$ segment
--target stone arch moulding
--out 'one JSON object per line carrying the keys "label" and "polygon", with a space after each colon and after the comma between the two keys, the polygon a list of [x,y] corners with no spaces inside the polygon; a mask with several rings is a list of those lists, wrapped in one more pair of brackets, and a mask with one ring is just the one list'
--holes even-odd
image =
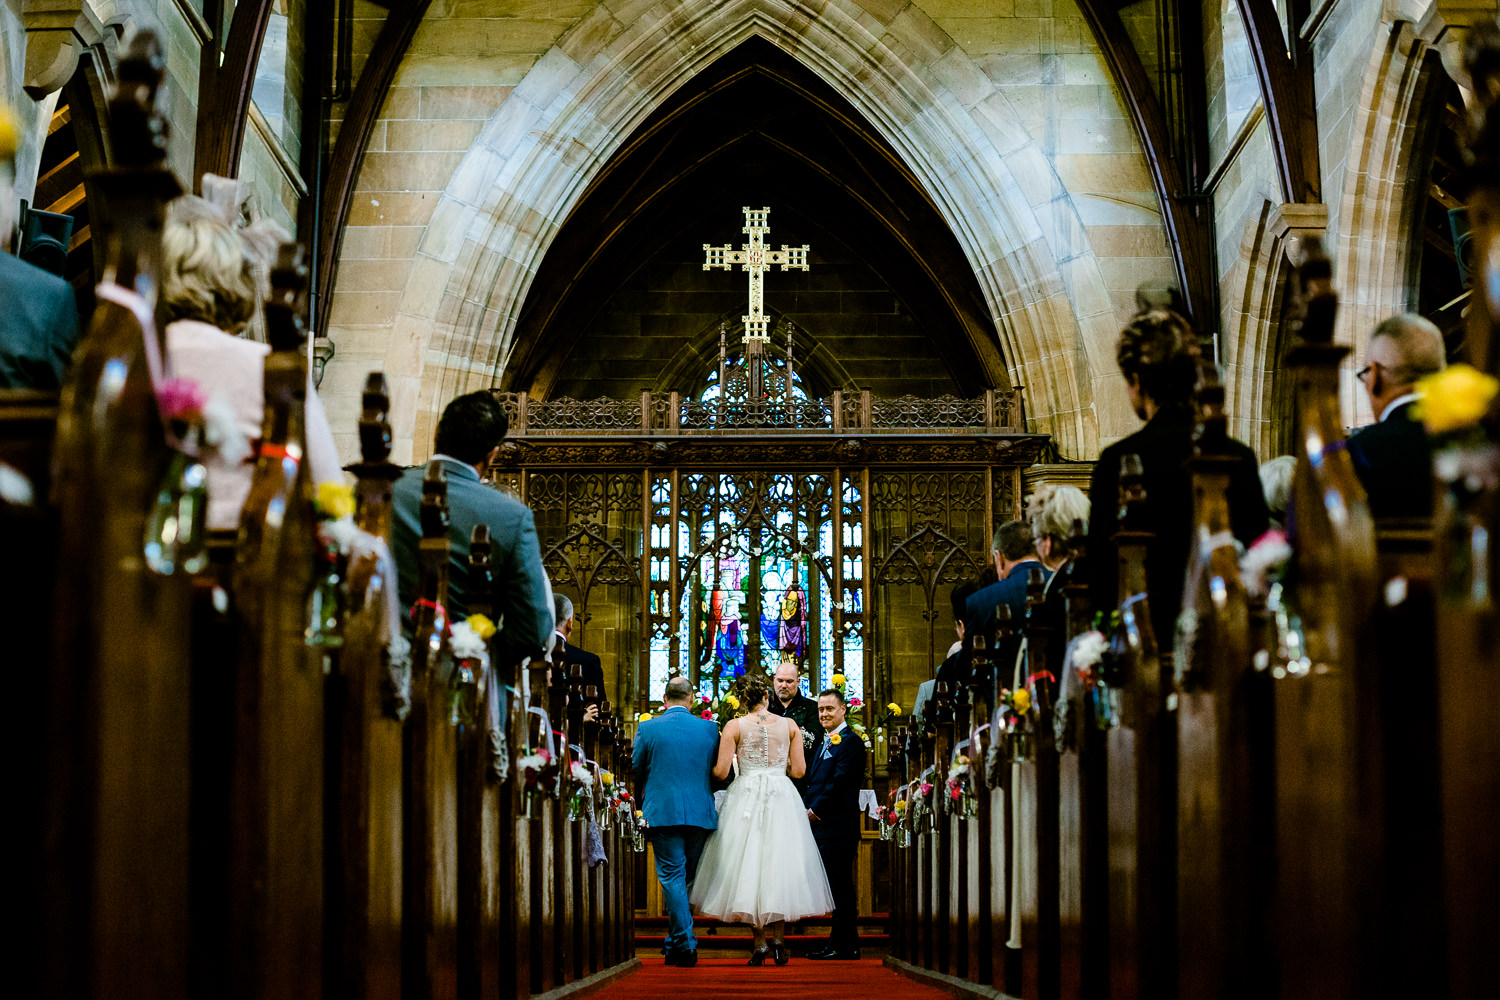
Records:
{"label": "stone arch moulding", "polygon": [[[516,320],[540,261],[568,212],[620,142],[679,85],[753,34],[761,36],[807,66],[846,96],[885,137],[922,181],[964,250],[983,291],[1013,383],[1026,385],[1034,429],[1052,432],[1065,455],[1092,455],[1099,439],[1089,387],[1091,373],[1111,370],[1115,319],[1106,307],[1080,318],[1074,310],[1073,282],[1089,281],[1103,288],[1097,260],[1083,235],[1069,235],[1072,244],[1055,251],[1032,206],[1048,199],[1027,185],[1063,187],[1054,173],[1012,170],[1006,159],[1026,143],[1024,127],[1001,93],[925,15],[908,4],[884,22],[852,0],[830,0],[816,12],[789,0],[661,0],[622,25],[602,5],[567,32],[508,97],[454,173],[426,231],[396,314],[393,348],[418,358],[420,373],[404,394],[416,411],[434,413],[453,395],[491,385],[506,364]],[[1053,230],[1084,233],[1076,216]],[[408,434],[416,429],[417,412],[401,414]]]}
{"label": "stone arch moulding", "polygon": [[1285,311],[1291,262],[1300,258],[1308,238],[1324,239],[1327,225],[1327,207],[1320,204],[1278,204],[1263,199],[1260,209],[1247,219],[1234,281],[1235,297],[1228,305],[1224,357],[1225,383],[1233,392],[1226,408],[1232,416],[1232,433],[1251,446],[1264,461],[1289,450],[1291,427],[1288,390],[1280,362],[1286,347]]}
{"label": "stone arch moulding", "polygon": [[[1382,45],[1376,47],[1366,65],[1354,121],[1354,144],[1346,163],[1334,251],[1335,281],[1341,295],[1338,339],[1353,345],[1352,359],[1362,358],[1371,328],[1388,316],[1413,305],[1412,244],[1409,238],[1425,183],[1420,164],[1414,162],[1420,143],[1429,94],[1437,74],[1445,72],[1474,12],[1467,9],[1445,16],[1444,8],[1458,6],[1441,0],[1393,0],[1386,6],[1397,8]],[[1353,378],[1354,361],[1348,363],[1341,381],[1341,400],[1345,416],[1356,426],[1373,420],[1367,398]]]}

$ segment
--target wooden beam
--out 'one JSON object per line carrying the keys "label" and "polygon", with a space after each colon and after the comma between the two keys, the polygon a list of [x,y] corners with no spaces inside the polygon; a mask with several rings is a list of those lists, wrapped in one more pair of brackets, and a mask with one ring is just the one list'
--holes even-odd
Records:
{"label": "wooden beam", "polygon": [[1290,51],[1274,0],[1236,0],[1249,44],[1266,115],[1283,198],[1286,203],[1321,203],[1321,184],[1312,57],[1307,44],[1294,34]]}
{"label": "wooden beam", "polygon": [[1219,313],[1213,237],[1212,205],[1206,197],[1194,190],[1173,151],[1169,125],[1139,56],[1111,0],[1077,0],[1122,95],[1146,154],[1147,165],[1159,200],[1177,278],[1193,318],[1203,332],[1217,327]]}
{"label": "wooden beam", "polygon": [[236,177],[251,102],[256,69],[274,0],[242,0],[235,7],[228,35],[222,47],[223,59],[219,58],[220,46],[211,42],[203,47],[201,54],[194,173],[188,186],[197,191],[202,174],[209,172],[228,177]]}
{"label": "wooden beam", "polygon": [[324,184],[324,193],[315,249],[317,281],[316,298],[319,304],[315,333],[325,335],[341,240],[364,152],[395,74],[431,0],[412,0],[404,5],[392,6],[356,84],[337,137]]}

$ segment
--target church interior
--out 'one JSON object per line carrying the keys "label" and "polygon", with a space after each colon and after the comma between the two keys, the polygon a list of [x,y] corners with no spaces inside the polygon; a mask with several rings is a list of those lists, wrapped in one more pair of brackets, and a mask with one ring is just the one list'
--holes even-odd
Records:
{"label": "church interior", "polygon": [[[1500,18],[1489,0],[6,0],[0,21],[0,647],[18,682],[19,996],[390,1000],[741,995],[748,989],[1024,1000],[1488,997],[1500,878],[1500,731],[1487,712],[1500,665]],[[787,922],[790,966],[748,970],[749,926],[699,915],[694,969],[672,967],[677,925],[635,752],[678,676],[692,686],[691,713],[727,727],[746,689],[790,670],[808,707],[808,756],[825,751],[817,705],[832,692],[865,749],[853,866],[858,947],[837,947],[838,913]],[[230,234],[235,290],[191,295],[186,232]],[[478,395],[504,430],[472,459],[452,455],[448,406]],[[541,569],[553,639],[518,646],[526,557]],[[522,521],[464,527],[471,489]]]}

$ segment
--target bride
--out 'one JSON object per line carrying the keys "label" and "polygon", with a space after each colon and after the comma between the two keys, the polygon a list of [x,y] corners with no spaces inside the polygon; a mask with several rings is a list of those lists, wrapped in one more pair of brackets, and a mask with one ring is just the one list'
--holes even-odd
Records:
{"label": "bride", "polygon": [[[796,723],[767,711],[769,691],[762,682],[745,683],[741,699],[751,707],[748,713],[725,724],[714,774],[720,781],[728,776],[737,755],[740,771],[720,807],[718,827],[705,846],[690,898],[695,910],[722,920],[750,922],[754,931],[754,949],[748,964],[760,967],[770,955],[779,966],[790,960],[783,937],[785,921],[830,912],[833,902],[827,878],[808,822],[806,809],[791,779],[804,776],[806,769],[803,742]],[[767,926],[771,929],[772,944],[767,946]]]}

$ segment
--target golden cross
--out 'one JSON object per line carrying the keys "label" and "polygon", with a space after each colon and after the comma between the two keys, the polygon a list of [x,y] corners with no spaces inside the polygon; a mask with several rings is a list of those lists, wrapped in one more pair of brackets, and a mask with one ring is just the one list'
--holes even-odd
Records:
{"label": "golden cross", "polygon": [[737,251],[727,245],[719,247],[703,244],[706,255],[704,270],[716,268],[730,270],[732,265],[740,263],[749,275],[749,313],[743,317],[746,341],[766,342],[769,338],[768,320],[763,310],[763,273],[771,267],[779,264],[784,272],[791,269],[810,270],[807,258],[809,245],[793,248],[783,244],[780,251],[766,248],[764,237],[769,228],[767,222],[769,207],[757,210],[743,207],[746,223],[742,230],[751,239]]}

